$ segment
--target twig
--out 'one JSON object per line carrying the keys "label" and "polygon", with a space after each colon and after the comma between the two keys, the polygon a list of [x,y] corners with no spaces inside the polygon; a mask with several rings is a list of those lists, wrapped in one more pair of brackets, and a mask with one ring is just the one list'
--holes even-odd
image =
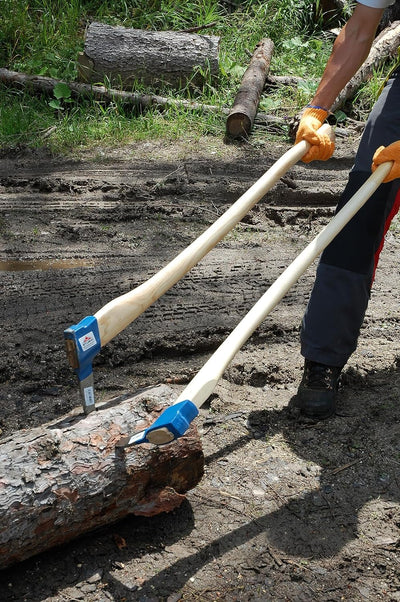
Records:
{"label": "twig", "polygon": [[333,469],[330,474],[334,475],[337,474],[342,471],[347,469],[360,462],[360,460],[358,459],[351,462],[336,468],[337,469]]}
{"label": "twig", "polygon": [[207,29],[211,28],[217,24],[217,20],[213,22],[200,26],[189,28],[181,30],[180,31],[184,33],[192,33],[206,29]]}
{"label": "twig", "polygon": [[244,502],[242,501],[245,501],[241,498],[223,490],[219,490],[220,495],[228,497],[236,500]]}

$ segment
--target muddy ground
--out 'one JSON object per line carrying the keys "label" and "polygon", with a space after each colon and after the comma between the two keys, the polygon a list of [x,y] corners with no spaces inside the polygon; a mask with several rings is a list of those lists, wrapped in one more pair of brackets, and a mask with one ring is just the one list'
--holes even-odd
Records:
{"label": "muddy ground", "polygon": [[[177,511],[151,518],[132,517],[0,572],[0,599],[5,601],[54,602],[84,600],[89,602],[254,600],[277,601],[400,600],[400,466],[399,246],[398,227],[396,223],[389,232],[357,352],[346,367],[338,414],[331,420],[311,425],[297,420],[286,410],[300,380],[299,326],[312,285],[316,265],[311,266],[233,360],[198,419],[206,461],[205,477]],[[71,160],[51,156],[44,151],[4,153],[0,160],[1,309],[2,315],[0,358],[1,437],[48,421],[79,405],[76,380],[66,360],[62,330],[145,280],[177,255],[236,200],[289,146],[283,142],[233,146],[206,139],[189,146],[146,143]],[[104,349],[94,363],[98,400],[163,382],[179,392],[281,272],[329,220],[352,163],[357,138],[339,139],[336,156],[325,164],[296,165],[231,234],[194,269]]]}

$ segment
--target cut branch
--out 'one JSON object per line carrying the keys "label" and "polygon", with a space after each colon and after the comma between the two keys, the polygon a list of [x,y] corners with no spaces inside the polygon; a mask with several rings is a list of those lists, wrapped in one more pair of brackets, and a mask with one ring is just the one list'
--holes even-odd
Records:
{"label": "cut branch", "polygon": [[184,494],[197,485],[203,476],[204,458],[196,427],[192,425],[186,435],[170,445],[158,448],[148,444],[122,449],[115,447],[120,438],[152,423],[162,409],[172,402],[172,390],[161,384],[129,398],[122,399],[99,406],[99,410],[85,417],[71,414],[58,421],[31,430],[17,432],[0,443],[0,569],[58,545],[65,543],[97,527],[112,523],[130,514],[148,516],[170,511],[178,507],[185,498]]}
{"label": "cut branch", "polygon": [[219,23],[216,21],[210,23],[194,27],[181,30],[181,32],[186,33],[194,33],[205,30],[205,29],[209,29],[217,25]]}
{"label": "cut branch", "polygon": [[269,70],[274,44],[270,39],[263,39],[258,44],[254,52],[249,65],[244,74],[230,114],[228,116],[226,124],[226,132],[228,136],[233,138],[248,137],[253,126],[259,103]]}
{"label": "cut branch", "polygon": [[[189,101],[163,97],[157,95],[143,94],[108,88],[104,86],[94,85],[77,82],[66,82],[53,78],[36,75],[31,75],[0,68],[0,82],[11,88],[32,90],[37,93],[53,96],[54,87],[61,83],[65,83],[71,91],[71,96],[75,98],[82,96],[89,97],[104,102],[122,102],[131,105],[141,112],[152,107],[157,107],[161,109],[169,106],[173,106],[195,110],[221,110],[220,107]],[[226,109],[227,114],[230,111]]]}

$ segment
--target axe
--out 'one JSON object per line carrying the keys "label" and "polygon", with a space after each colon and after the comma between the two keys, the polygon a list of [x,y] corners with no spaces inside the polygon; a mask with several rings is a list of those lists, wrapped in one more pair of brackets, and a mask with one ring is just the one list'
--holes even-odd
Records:
{"label": "axe", "polygon": [[[78,324],[72,325],[64,331],[64,336],[67,355],[70,364],[78,378],[84,413],[88,414],[95,409],[94,382],[92,364],[95,355],[111,340],[147,309],[155,301],[174,285],[216,245],[276,183],[288,170],[303,157],[310,147],[309,142],[301,141],[290,149],[277,161],[217,220],[193,242],[169,263],[149,279],[131,291],[114,299],[101,308],[98,312],[81,320]],[[320,129],[333,139],[333,133],[329,125],[325,124]]]}
{"label": "axe", "polygon": [[199,409],[212,392],[225,369],[239,349],[316,258],[371,196],[389,172],[394,162],[390,161],[380,165],[364,184],[316,237],[295,259],[269,288],[209,359],[179,396],[175,403],[164,410],[156,421],[148,428],[132,435],[123,437],[116,446],[123,447],[148,442],[158,445],[166,444],[183,435],[189,427],[190,423],[199,413]]}

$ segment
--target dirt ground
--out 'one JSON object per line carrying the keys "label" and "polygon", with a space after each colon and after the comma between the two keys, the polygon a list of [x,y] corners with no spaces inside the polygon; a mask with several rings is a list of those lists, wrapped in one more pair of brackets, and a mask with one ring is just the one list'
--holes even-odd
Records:
{"label": "dirt ground", "polygon": [[[400,461],[399,246],[398,228],[396,223],[388,234],[359,346],[345,370],[338,415],[327,421],[311,425],[293,417],[286,408],[300,380],[299,327],[315,275],[314,263],[233,359],[197,420],[206,459],[205,476],[178,510],[151,518],[133,516],[0,572],[1,601],[56,602],[83,600],[89,602],[257,601],[400,601]],[[146,143],[66,161],[43,152],[14,151],[0,156],[0,269],[2,318],[0,360],[1,438],[60,416],[79,404],[76,379],[67,362],[63,342],[64,329],[150,277],[187,246],[255,182],[290,145],[280,142],[232,146],[204,139],[191,145]],[[161,382],[179,392],[270,285],[329,220],[352,163],[357,138],[338,139],[336,156],[325,164],[296,165],[248,215],[238,227],[175,286],[102,350],[94,364],[96,391],[99,400]]]}

